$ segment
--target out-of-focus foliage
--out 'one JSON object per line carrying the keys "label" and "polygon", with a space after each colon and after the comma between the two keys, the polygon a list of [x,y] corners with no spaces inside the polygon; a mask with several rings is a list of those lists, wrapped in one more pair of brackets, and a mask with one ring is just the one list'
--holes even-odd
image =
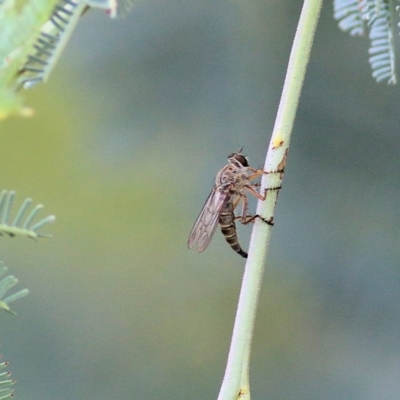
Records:
{"label": "out-of-focus foliage", "polygon": [[33,223],[35,217],[44,206],[40,204],[33,208],[24,221],[24,218],[27,211],[32,202],[30,198],[26,199],[18,211],[12,222],[9,221],[15,195],[15,192],[3,190],[0,195],[0,235],[6,234],[12,237],[17,235],[20,236],[24,236],[35,239],[42,237],[48,237],[52,235],[37,232],[37,230],[48,223],[55,221],[55,216],[51,215],[46,217],[38,222]]}
{"label": "out-of-focus foliage", "polygon": [[[14,392],[13,387],[16,381],[14,380],[8,379],[11,375],[11,373],[7,372],[0,372],[0,399],[3,400],[8,399],[12,397]],[[8,362],[4,362],[0,363],[0,371],[4,370],[8,365]]]}
{"label": "out-of-focus foliage", "polygon": [[19,82],[24,88],[28,89],[40,82],[46,82],[65,48],[83,13],[91,7],[99,8],[108,12],[112,18],[117,17],[117,9],[118,4],[116,0],[59,0],[49,20],[42,26],[34,47],[34,52],[28,56],[27,60],[20,72]]}
{"label": "out-of-focus foliage", "polygon": [[28,116],[32,115],[32,110],[24,106],[22,97],[17,92],[19,87],[18,76],[20,70],[23,66],[27,59],[29,54],[33,52],[36,40],[42,25],[49,19],[57,0],[4,0],[0,5],[0,25],[1,29],[0,42],[0,119],[4,119],[11,114],[18,114],[24,116]]}
{"label": "out-of-focus foliage", "polygon": [[40,82],[45,82],[54,68],[84,11],[91,7],[107,10],[112,17],[117,16],[117,2],[113,0],[53,0],[49,1],[39,0],[6,0],[0,3],[0,24],[1,28],[0,49],[0,106],[0,120],[12,114],[18,114],[22,116],[31,116],[33,112],[30,108],[24,107],[21,96],[16,93],[22,87],[28,89]]}
{"label": "out-of-focus foliage", "polygon": [[352,36],[362,36],[368,30],[370,39],[369,60],[372,71],[372,75],[377,82],[385,81],[389,84],[396,84],[395,58],[394,21],[394,1],[390,0],[334,0],[334,15],[335,19],[339,20],[339,27],[345,31],[349,31]]}
{"label": "out-of-focus foliage", "polygon": [[[0,280],[0,308],[14,315],[17,314],[9,307],[9,303],[24,297],[29,293],[29,289],[23,289],[16,292],[4,298],[5,294],[13,287],[18,283],[18,279],[12,275],[9,275]],[[8,268],[4,266],[0,268],[0,277],[7,273]]]}

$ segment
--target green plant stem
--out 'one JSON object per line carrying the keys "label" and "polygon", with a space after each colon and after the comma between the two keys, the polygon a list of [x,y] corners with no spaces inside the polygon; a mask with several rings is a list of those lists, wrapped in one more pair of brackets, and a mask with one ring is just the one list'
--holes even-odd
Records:
{"label": "green plant stem", "polygon": [[[259,296],[264,265],[268,250],[271,231],[271,226],[261,222],[257,221],[254,226],[250,244],[249,256],[246,264],[234,327],[232,339],[224,379],[217,400],[250,399],[249,378],[249,368],[251,345],[257,305]],[[280,187],[290,141],[290,137],[299,100],[322,3],[322,0],[305,0],[303,6],[291,53],[283,90],[274,129],[268,149],[264,170],[277,172],[277,173],[265,175],[262,181],[261,194],[266,188]],[[267,219],[273,218],[278,192],[279,190],[267,191],[267,200],[258,202],[257,213]]]}

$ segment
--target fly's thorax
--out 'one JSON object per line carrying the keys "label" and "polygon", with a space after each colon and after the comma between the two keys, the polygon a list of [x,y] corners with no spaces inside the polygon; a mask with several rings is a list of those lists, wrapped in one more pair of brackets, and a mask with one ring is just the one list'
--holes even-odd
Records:
{"label": "fly's thorax", "polygon": [[236,165],[231,163],[222,168],[219,172],[216,177],[215,183],[216,187],[221,188],[221,190],[225,190],[229,191],[234,192],[241,189],[247,182],[247,168],[245,167]]}

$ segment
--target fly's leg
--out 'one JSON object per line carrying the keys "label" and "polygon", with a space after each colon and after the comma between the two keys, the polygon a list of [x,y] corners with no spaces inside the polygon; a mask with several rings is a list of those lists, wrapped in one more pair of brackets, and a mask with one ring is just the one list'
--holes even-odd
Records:
{"label": "fly's leg", "polygon": [[[266,171],[260,168],[261,169],[257,169],[250,167],[248,167],[248,170],[252,172],[253,172],[253,174],[249,176],[248,177],[248,178],[250,181],[255,179],[260,176],[264,174],[266,174],[264,175],[278,173],[282,174],[284,171],[285,164],[286,163],[282,162],[281,163],[276,171]],[[286,159],[286,154],[284,157],[284,162]]]}
{"label": "fly's leg", "polygon": [[[234,219],[240,219],[241,223],[245,225],[255,221],[256,218],[258,218],[272,227],[274,224],[272,216],[270,219],[266,219],[257,214],[253,215],[249,215],[248,212],[248,199],[246,195],[244,195],[239,198],[239,200],[242,200],[242,215],[234,217],[236,218]],[[261,195],[253,189],[255,193],[261,197]],[[264,197],[264,201],[265,199],[267,197]],[[246,188],[249,189],[249,187]]]}
{"label": "fly's leg", "polygon": [[235,219],[240,219],[241,223],[245,225],[246,225],[253,222],[254,223],[257,218],[269,225],[272,226],[274,226],[274,222],[273,217],[272,217],[268,219],[264,218],[257,214],[253,215],[246,215],[246,217],[240,216],[236,216]]}
{"label": "fly's leg", "polygon": [[262,169],[256,169],[249,167],[248,166],[248,170],[254,173],[250,175],[246,178],[250,181],[257,179],[259,177],[264,174],[265,175],[272,174],[278,172],[282,172],[280,171],[265,171]]}
{"label": "fly's leg", "polygon": [[[247,196],[243,196],[243,209],[242,216],[238,217],[244,225],[254,222],[257,218],[261,220],[271,226],[273,226],[274,222],[273,217],[267,219],[257,214],[253,215],[249,215],[247,212],[247,206],[248,202],[247,200]],[[281,186],[269,188],[265,188],[264,196],[255,190],[255,185],[249,185],[245,187],[247,191],[260,200],[265,201],[267,197],[267,192],[273,190],[277,191],[281,189]]]}
{"label": "fly's leg", "polygon": [[265,188],[264,192],[264,196],[257,192],[254,188],[255,187],[260,185],[254,184],[250,185],[246,185],[245,188],[247,190],[255,197],[262,201],[266,200],[268,190],[269,191],[276,191],[280,190],[282,186],[281,185],[276,187],[266,188]]}
{"label": "fly's leg", "polygon": [[[262,169],[256,169],[249,167],[247,168],[254,173],[247,177],[248,182],[253,180],[264,174],[280,174],[280,181],[282,180],[282,176],[284,171],[284,163],[282,162],[278,167],[278,171],[266,171]],[[273,187],[265,188],[263,197],[255,188],[261,186],[261,183],[254,183],[252,184],[245,185],[245,188],[254,196],[260,200],[263,201],[266,199],[268,190],[272,190],[279,191],[282,187],[281,185]]]}

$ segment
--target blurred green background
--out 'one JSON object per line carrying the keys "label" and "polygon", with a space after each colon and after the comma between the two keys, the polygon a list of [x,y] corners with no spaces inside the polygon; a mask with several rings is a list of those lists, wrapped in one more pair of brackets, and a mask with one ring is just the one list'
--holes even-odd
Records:
{"label": "blurred green background", "polygon": [[[28,196],[47,206],[41,215],[56,214],[57,221],[43,230],[54,234],[52,239],[35,240],[1,238],[1,258],[32,294],[13,304],[17,318],[0,312],[2,352],[18,382],[15,393],[19,399],[216,399],[224,371],[244,264],[243,260],[229,248],[218,230],[209,248],[201,254],[186,249],[187,236],[211,188],[216,172],[225,164],[227,155],[243,146],[252,166],[262,166],[274,121],[292,41],[302,1],[150,0],[137,2],[126,19],[113,21],[96,9],[84,15],[50,81],[27,93],[27,102],[37,110],[34,119],[10,119],[1,123],[1,189],[14,189],[17,193],[16,207]],[[368,38],[354,39],[339,31],[332,15],[332,3],[325,2],[295,125],[286,173],[276,212],[270,257],[265,272],[254,341],[251,369],[251,386],[253,399],[284,400],[336,399],[389,400],[399,398],[400,286],[399,167],[399,88],[373,82],[368,63]],[[244,226],[239,233],[242,246],[247,250],[250,228]]]}

